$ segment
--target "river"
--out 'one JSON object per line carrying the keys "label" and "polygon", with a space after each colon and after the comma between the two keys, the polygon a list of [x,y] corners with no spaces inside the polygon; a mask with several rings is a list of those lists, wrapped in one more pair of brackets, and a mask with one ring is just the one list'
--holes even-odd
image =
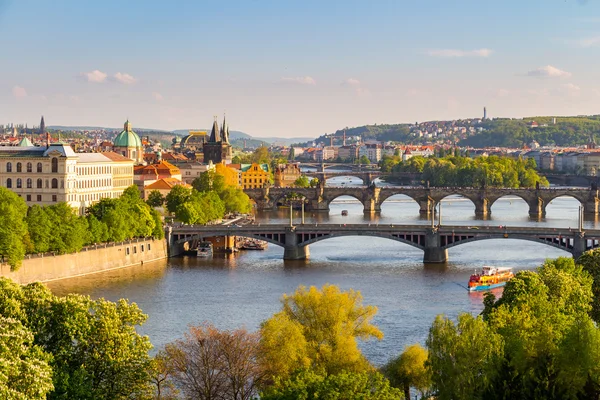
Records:
{"label": "river", "polygon": [[[470,274],[483,265],[511,266],[518,270],[535,268],[546,259],[570,255],[558,249],[530,242],[507,239],[481,241],[450,248],[448,265],[422,265],[422,251],[391,240],[367,237],[345,237],[326,240],[310,246],[310,260],[290,262],[282,260],[283,249],[271,244],[266,251],[243,252],[234,256],[217,255],[211,260],[186,257],[98,274],[48,283],[50,287],[58,296],[73,292],[114,300],[125,298],[137,303],[149,317],[139,332],[148,335],[156,348],[182,336],[190,324],[210,322],[223,329],[245,328],[256,331],[261,322],[279,310],[281,294],[293,292],[299,285],[335,284],[342,288],[360,290],[364,298],[364,303],[377,306],[378,312],[374,322],[384,333],[384,339],[360,344],[369,361],[379,365],[402,351],[405,346],[416,342],[424,343],[433,320],[438,313],[454,317],[462,312],[479,313],[482,308],[482,294],[469,294],[464,288]],[[474,218],[474,206],[469,200],[449,196],[442,203],[442,224],[471,225],[491,225],[576,227],[579,203],[573,198],[556,198],[547,208],[547,217],[541,221],[530,220],[526,203],[518,198],[502,198],[493,205],[491,217],[486,221]],[[333,202],[329,214],[306,214],[306,223],[368,223],[429,224],[428,220],[419,216],[417,203],[403,196],[395,196],[383,203],[381,215],[364,216],[361,203],[353,199],[341,197]],[[289,211],[282,211],[258,214],[257,221],[283,223],[289,221]],[[352,180],[337,178],[330,184],[357,184]],[[598,221],[585,221],[584,227],[598,227]],[[300,211],[294,211],[295,224],[300,222]],[[348,210],[348,216],[341,216],[341,210]],[[498,296],[502,289],[494,291]]]}

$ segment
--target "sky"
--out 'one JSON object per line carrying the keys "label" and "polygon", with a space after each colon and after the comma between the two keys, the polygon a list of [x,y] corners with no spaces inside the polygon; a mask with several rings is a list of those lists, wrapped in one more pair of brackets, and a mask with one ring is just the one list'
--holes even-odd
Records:
{"label": "sky", "polygon": [[370,124],[415,122],[480,117],[486,105],[489,117],[600,114],[600,0],[340,0],[241,0],[151,1],[0,0],[0,124],[18,123],[38,124],[43,114],[47,125],[120,127],[128,117],[134,128],[176,129],[209,128],[215,115],[221,121],[225,113],[231,130],[239,130],[257,137],[314,137],[348,127]]}

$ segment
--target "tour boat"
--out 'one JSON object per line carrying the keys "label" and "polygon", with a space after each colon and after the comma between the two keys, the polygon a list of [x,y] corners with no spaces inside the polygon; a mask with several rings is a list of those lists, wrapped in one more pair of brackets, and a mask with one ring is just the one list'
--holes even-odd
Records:
{"label": "tour boat", "polygon": [[506,267],[501,267],[483,266],[481,273],[475,273],[470,276],[468,287],[469,291],[482,291],[504,286],[514,275],[512,272],[512,268]]}
{"label": "tour boat", "polygon": [[341,214],[342,216],[346,216],[348,215],[348,211],[346,210],[342,210]]}
{"label": "tour boat", "polygon": [[198,244],[197,251],[197,257],[200,257],[207,258],[213,255],[213,247],[212,243],[208,242],[201,242]]}
{"label": "tour boat", "polygon": [[269,244],[265,241],[264,241],[256,239],[248,239],[244,241],[240,247],[241,250],[265,250]]}

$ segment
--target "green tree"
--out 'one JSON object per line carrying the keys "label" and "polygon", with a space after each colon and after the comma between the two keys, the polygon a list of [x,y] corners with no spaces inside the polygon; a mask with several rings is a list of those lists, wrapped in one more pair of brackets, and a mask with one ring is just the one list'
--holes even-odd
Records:
{"label": "green tree", "polygon": [[27,233],[27,226],[25,220],[27,209],[25,201],[13,192],[0,186],[0,256],[2,256],[2,261],[7,262],[13,270],[20,266],[25,254],[25,247],[23,240]]}
{"label": "green tree", "polygon": [[[337,286],[326,285],[320,290],[315,287],[308,288],[300,286],[293,295],[283,295],[283,309],[261,325],[261,342],[263,358],[281,367],[281,371],[273,371],[273,375],[283,377],[288,373],[304,366],[307,359],[312,368],[322,369],[328,373],[337,373],[344,370],[359,372],[370,368],[369,364],[358,348],[357,339],[367,340],[373,337],[379,339],[383,337],[382,331],[370,323],[377,311],[376,307],[362,305],[362,297],[359,292],[353,291],[341,292]],[[298,343],[291,343],[286,347],[296,353],[282,354],[279,348],[273,347],[280,345],[284,332],[295,333],[299,331],[303,337],[294,334]],[[284,358],[278,359],[278,355]]]}
{"label": "green tree", "polygon": [[370,164],[370,161],[366,155],[362,155],[359,159],[359,163],[361,164],[368,165]]}
{"label": "green tree", "polygon": [[226,187],[221,193],[221,198],[225,206],[225,211],[230,212],[249,213],[252,209],[252,204],[250,198],[241,189],[230,187]]}
{"label": "green tree", "polygon": [[199,177],[194,179],[192,183],[193,188],[199,192],[205,192],[214,191],[219,194],[226,188],[224,175],[219,174],[214,171],[204,171]]}
{"label": "green tree", "polygon": [[151,206],[152,207],[160,207],[164,204],[165,200],[164,196],[157,190],[153,190],[148,194],[147,204]]}
{"label": "green tree", "polygon": [[13,318],[8,318],[0,315],[0,398],[10,400],[15,399],[44,399],[53,388],[52,379],[52,369],[48,364],[51,357],[38,346],[34,344],[34,336],[21,322]]}
{"label": "green tree", "polygon": [[310,181],[309,185],[312,189],[313,188],[318,186],[320,182],[318,178],[312,178]]}
{"label": "green tree", "polygon": [[107,225],[103,222],[98,220],[95,215],[91,214],[87,216],[89,234],[90,236],[90,243],[102,243],[108,241],[109,236],[108,229]]}
{"label": "green tree", "polygon": [[302,370],[285,379],[278,379],[276,383],[259,395],[262,400],[302,400],[307,399],[350,400],[396,400],[404,398],[403,393],[399,390],[390,386],[390,382],[377,372],[357,372],[343,371],[337,374],[329,375],[309,370]]}
{"label": "green tree", "polygon": [[298,177],[294,183],[294,187],[301,188],[307,188],[311,185],[310,184],[308,177],[305,175],[300,175],[302,176]]}
{"label": "green tree", "polygon": [[593,278],[592,287],[593,298],[592,309],[589,314],[596,323],[600,323],[600,249],[594,249],[583,254],[576,262]]}
{"label": "green tree", "polygon": [[399,388],[403,389],[405,398],[410,400],[410,387],[414,387],[421,392],[421,397],[425,397],[425,394],[429,389],[431,385],[431,375],[429,369],[425,366],[428,356],[427,350],[422,347],[417,343],[406,348],[403,353],[396,358],[389,361],[383,368],[383,373],[390,381],[393,386]]}
{"label": "green tree", "polygon": [[166,207],[169,213],[175,213],[178,206],[186,202],[190,199],[192,193],[191,189],[187,188],[182,185],[176,185],[175,188],[174,186],[166,197]]}
{"label": "green tree", "polygon": [[76,252],[80,250],[85,244],[89,242],[90,237],[87,220],[83,217],[75,214],[74,210],[66,203],[62,202],[55,205],[45,207],[45,212],[48,214],[50,222],[53,228],[53,233],[50,242],[50,251],[57,252],[61,254]]}
{"label": "green tree", "polygon": [[46,209],[38,205],[34,205],[29,208],[27,214],[26,221],[28,228],[30,238],[33,245],[33,250],[37,253],[44,253],[49,251],[51,242],[55,227],[54,228],[53,223],[46,211]]}

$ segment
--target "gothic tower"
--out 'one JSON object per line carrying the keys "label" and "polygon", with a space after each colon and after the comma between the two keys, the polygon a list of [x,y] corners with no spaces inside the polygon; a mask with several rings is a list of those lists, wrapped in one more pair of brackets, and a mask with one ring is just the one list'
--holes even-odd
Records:
{"label": "gothic tower", "polygon": [[44,134],[46,133],[46,130],[44,118],[42,115],[39,130],[39,134],[43,135]]}

